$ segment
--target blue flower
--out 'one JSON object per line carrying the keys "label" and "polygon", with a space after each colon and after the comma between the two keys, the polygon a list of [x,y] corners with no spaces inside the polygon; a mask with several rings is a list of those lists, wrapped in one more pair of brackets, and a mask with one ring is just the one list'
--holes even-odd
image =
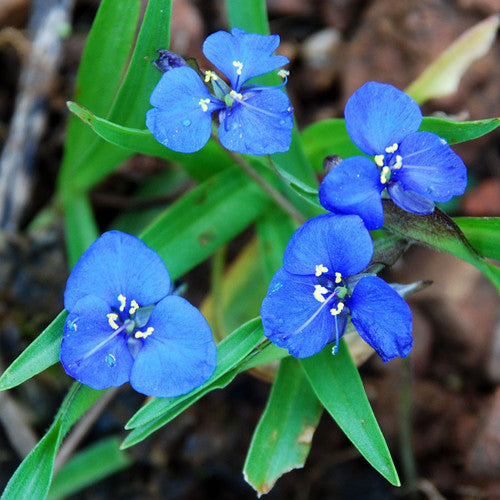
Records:
{"label": "blue flower", "polygon": [[165,72],[151,95],[150,104],[155,107],[147,112],[146,125],[158,141],[174,151],[188,153],[200,150],[209,140],[212,130],[212,113],[218,111],[219,123],[219,139],[225,148],[244,154],[261,155],[287,151],[290,147],[293,124],[292,109],[287,95],[278,87],[265,87],[246,84],[248,80],[274,70],[289,62],[286,57],[273,54],[280,40],[278,35],[260,35],[233,28],[230,33],[219,31],[209,36],[203,44],[204,55],[229,79],[230,87],[213,71],[205,71],[205,83],[211,82],[215,95],[211,94],[195,70],[186,66],[176,67]]}
{"label": "blue flower", "polygon": [[213,372],[216,364],[216,350],[210,328],[201,313],[185,299],[170,294],[170,276],[159,255],[136,237],[117,231],[111,231],[104,234],[90,246],[77,263],[69,276],[64,297],[65,307],[69,313],[64,328],[60,357],[63,367],[70,376],[95,389],[103,389],[124,384],[128,380],[136,391],[150,396],[169,397],[187,393],[207,380]]}
{"label": "blue flower", "polygon": [[349,317],[363,339],[386,361],[398,356],[404,357],[408,355],[412,346],[412,321],[411,310],[398,293],[379,277],[365,274],[361,274],[369,263],[373,253],[373,244],[369,233],[360,218],[355,215],[346,216],[326,214],[310,219],[294,233],[285,250],[282,267],[275,273],[261,307],[261,315],[265,334],[275,345],[287,349],[291,355],[297,358],[304,358],[316,354],[327,344],[335,341],[334,352],[336,352],[339,339],[343,334]]}
{"label": "blue flower", "polygon": [[467,185],[466,166],[445,141],[435,134],[428,132],[417,132],[423,119],[417,103],[410,97],[391,85],[374,82],[368,82],[355,92],[347,102],[345,110],[345,123],[350,138],[367,155],[374,155],[374,161],[362,156],[347,158],[325,176],[319,190],[320,203],[327,209],[335,213],[360,215],[369,230],[381,228],[384,220],[381,198],[382,191],[386,188],[395,204],[407,211],[419,214],[428,214],[434,210],[435,202],[447,202],[454,196],[463,194]]}

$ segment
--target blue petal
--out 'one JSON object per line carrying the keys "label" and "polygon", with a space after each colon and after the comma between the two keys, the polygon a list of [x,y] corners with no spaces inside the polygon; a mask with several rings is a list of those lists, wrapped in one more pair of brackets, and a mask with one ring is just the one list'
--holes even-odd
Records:
{"label": "blue petal", "polygon": [[412,335],[412,316],[410,308],[401,296],[383,280],[375,276],[371,276],[361,279],[355,288],[349,303],[351,318],[353,324],[362,338],[377,352],[385,363],[396,356],[405,357],[409,354],[413,343]]}
{"label": "blue petal", "polygon": [[402,139],[410,133],[417,131],[422,121],[422,115],[418,105],[411,97],[391,85],[374,82],[368,82],[356,91],[347,102],[345,109],[345,122],[348,133],[353,142],[365,153],[371,155],[384,154],[385,148],[391,146],[395,143],[400,143]]}
{"label": "blue petal", "polygon": [[324,208],[335,213],[346,214],[355,214],[361,217],[369,231],[382,227],[384,221],[381,193],[385,186],[380,182],[379,169],[373,161],[363,157],[353,157],[345,160],[328,173],[321,184],[319,190],[319,199]]}
{"label": "blue petal", "polygon": [[401,184],[396,182],[391,182],[388,187],[388,192],[394,203],[404,210],[414,213],[422,215],[433,213],[435,206],[434,202],[416,193],[409,190],[405,191]]}
{"label": "blue petal", "polygon": [[79,300],[87,295],[93,295],[102,299],[110,306],[118,309],[121,304],[117,297],[121,294],[127,298],[127,307],[132,300],[136,300],[140,306],[154,304],[166,296],[170,290],[170,278],[167,270],[163,262],[157,253],[136,237],[119,231],[110,231],[105,233],[92,244],[81,257],[73,269],[68,279],[64,296],[65,308],[71,312]]}
{"label": "blue petal", "polygon": [[454,196],[464,194],[467,183],[467,175],[466,168],[460,157],[452,150],[448,144],[435,134],[430,132],[418,132],[410,135],[403,140],[397,152],[402,158],[402,168],[393,172],[392,180],[401,184],[404,189],[413,191],[430,200],[437,202],[447,202]]}
{"label": "blue petal", "polygon": [[[225,107],[223,103],[211,95],[196,72],[191,67],[178,67],[164,73],[151,95],[150,103],[154,108],[149,110],[146,115],[146,125],[157,141],[170,149],[178,152],[189,153],[200,150],[207,142],[210,137],[212,126],[212,112]],[[204,104],[199,103],[203,98]]]}
{"label": "blue petal", "polygon": [[[300,358],[310,357],[320,351],[335,335],[335,321],[329,310],[337,304],[332,300],[321,303],[314,298],[314,286],[318,281],[313,277],[291,275],[281,267],[273,277],[266,296],[263,301],[260,311],[264,330],[264,335],[279,347],[286,348],[293,357]],[[341,326],[345,327],[345,320],[341,319]]]}
{"label": "blue petal", "polygon": [[340,215],[324,214],[309,220],[293,234],[285,250],[283,261],[284,268],[291,273],[301,275],[314,275],[316,271],[316,265],[322,265],[328,269],[328,274],[333,276],[335,272],[340,272],[344,277],[355,275],[364,269],[370,262],[373,252],[373,245],[371,237],[362,220],[357,215]]}
{"label": "blue petal", "polygon": [[67,374],[84,384],[98,390],[113,386],[117,387],[128,381],[132,367],[133,359],[127,347],[123,331],[114,336],[114,331],[108,321],[107,314],[112,312],[108,304],[98,297],[88,295],[77,302],[73,307],[65,323],[60,355],[60,360]]}
{"label": "blue petal", "polygon": [[219,114],[220,123],[219,130],[219,138],[224,148],[244,154],[263,155],[288,151],[291,142],[293,123],[292,109],[287,95],[279,89],[270,88],[265,90],[254,91],[250,90],[243,92],[243,99],[236,101],[230,109]]}
{"label": "blue petal", "polygon": [[135,361],[130,379],[132,387],[137,391],[147,395],[159,397],[169,397],[185,394],[204,383],[213,373],[216,363],[216,349],[210,328],[200,311],[183,298],[176,296],[169,296],[160,302],[153,311],[147,326],[155,328],[153,333],[144,339],[144,343]]}
{"label": "blue petal", "polygon": [[[219,31],[208,36],[203,45],[203,53],[218,69],[228,77],[234,90],[239,91],[243,83],[254,77],[265,74],[290,62],[287,57],[272,54],[280,44],[280,35],[262,35],[246,32],[238,28],[233,28],[230,33]],[[239,66],[232,63],[241,63],[240,75],[238,73]]]}

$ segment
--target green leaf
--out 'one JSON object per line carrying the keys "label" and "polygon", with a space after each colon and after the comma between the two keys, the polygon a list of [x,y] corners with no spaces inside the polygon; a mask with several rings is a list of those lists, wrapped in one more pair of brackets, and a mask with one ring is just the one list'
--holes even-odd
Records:
{"label": "green leaf", "polygon": [[165,207],[169,204],[190,185],[190,179],[186,172],[180,168],[168,168],[148,178],[135,192],[127,203],[128,207],[121,212],[111,225],[112,229],[119,230],[138,236],[152,221],[164,211]]}
{"label": "green leaf", "polygon": [[241,364],[255,352],[263,340],[262,322],[257,318],[243,325],[220,343],[217,348],[217,365],[214,373],[209,380],[186,395],[170,398],[155,398],[140,409],[130,420],[126,425],[126,429],[134,429],[122,443],[122,448],[126,448],[140,442],[152,433],[166,424],[199,399],[212,390],[224,387],[236,376]]}
{"label": "green leaf", "polygon": [[500,260],[500,217],[458,217],[453,219],[470,243],[482,256],[498,260]]}
{"label": "green leaf", "polygon": [[88,410],[100,396],[103,391],[95,391],[79,383],[75,383],[64,400],[51,428],[37,445],[23,461],[10,479],[2,496],[2,500],[37,499],[42,499],[46,497],[51,481],[55,457],[62,440],[76,420]]}
{"label": "green leaf", "polygon": [[457,90],[461,78],[470,65],[488,52],[495,39],[496,34],[500,21],[500,15],[496,14],[475,25],[464,33],[449,47],[429,66],[424,71],[405,91],[418,102],[421,103],[429,99],[445,96],[451,94]]}
{"label": "green leaf", "polygon": [[500,118],[495,118],[473,121],[464,121],[464,122],[431,117],[424,117],[421,126],[419,130],[432,132],[445,139],[450,144],[454,144],[471,140],[478,138],[494,130],[500,126]]}
{"label": "green leaf", "polygon": [[[327,155],[336,154],[343,158],[355,156],[367,156],[352,143],[349,136],[343,119],[329,119],[312,124],[302,132],[302,139],[304,143],[306,155],[316,171],[323,172],[323,160]],[[443,138],[450,144],[454,144],[478,138],[496,129],[500,124],[500,118],[495,118],[473,121],[460,121],[431,117],[424,117],[419,130],[433,132]],[[314,194],[309,186],[299,183],[297,179],[290,177],[289,182],[294,184],[294,188],[304,197],[310,201],[314,202]]]}
{"label": "green leaf", "polygon": [[54,364],[58,361],[63,328],[67,315],[67,311],[62,311],[42,333],[30,344],[2,375],[0,379],[0,390],[7,390],[20,384]]}
{"label": "green leaf", "polygon": [[59,444],[61,440],[61,423],[57,422],[47,433],[32,451],[24,460],[10,479],[2,495],[2,500],[8,500],[31,499],[36,500],[45,498],[49,488],[55,458]]}
{"label": "green leaf", "polygon": [[88,196],[85,194],[75,193],[71,195],[71,200],[65,203],[66,208],[65,221],[65,229],[68,259],[68,265],[72,268],[84,252],[99,236],[99,231]]}
{"label": "green leaf", "polygon": [[232,167],[221,172],[194,189],[173,205],[142,234],[143,241],[157,251],[164,261],[173,279],[177,278],[211,255],[215,250],[241,232],[269,206],[267,195],[238,168]]}
{"label": "green leaf", "polygon": [[310,216],[313,217],[326,210],[320,204],[318,196],[318,188],[314,188],[303,182],[293,175],[283,169],[277,165],[275,165],[275,169],[281,180],[285,182],[293,191],[295,193],[308,202],[308,204],[313,206],[315,210],[311,210],[310,205],[308,211]]}
{"label": "green leaf", "polygon": [[385,267],[394,265],[397,261],[406,251],[409,248],[410,244],[407,240],[396,235],[388,234],[382,230],[371,231],[372,237],[374,241],[374,251],[370,266],[370,273],[378,273]]}
{"label": "green leaf", "polygon": [[238,27],[248,32],[259,33],[265,35],[270,33],[268,24],[266,3],[265,0],[227,0],[225,1],[230,27]]}
{"label": "green leaf", "polygon": [[282,212],[274,211],[269,211],[257,221],[257,231],[259,240],[261,256],[266,272],[267,282],[268,284],[276,271],[282,266],[283,254],[290,238],[297,227],[296,224],[287,217]]}
{"label": "green leaf", "polygon": [[100,480],[116,472],[124,469],[131,465],[132,462],[123,451],[119,450],[120,440],[116,437],[109,437],[98,442],[81,451],[64,465],[54,478],[50,487],[48,498],[50,500],[56,500],[67,497],[74,494],[84,488],[96,483]]}
{"label": "green leaf", "polygon": [[[123,77],[128,62],[135,37],[140,7],[140,0],[124,0],[120,2],[113,0],[102,0],[87,39],[79,67],[75,88],[74,98],[78,100],[82,105],[90,107],[98,114],[106,115],[109,111],[118,86]],[[74,117],[70,117],[66,137],[63,164],[60,171],[65,178],[67,170],[72,172],[79,158],[97,138],[78,120]]]}
{"label": "green leaf", "polygon": [[[257,241],[253,239],[238,255],[226,269],[216,287],[212,282],[212,291],[205,299],[200,309],[215,333],[217,338],[222,339],[230,332],[237,329],[242,324],[259,315],[261,302],[269,283],[263,271],[259,256]],[[216,312],[220,314],[216,319]]]}
{"label": "green leaf", "polygon": [[314,123],[306,128],[301,135],[306,155],[311,164],[316,172],[323,172],[323,161],[326,156],[334,154],[344,158],[355,156],[364,155],[352,142],[347,132],[344,119],[329,119]]}
{"label": "green leaf", "polygon": [[[148,2],[144,17],[131,60],[122,83],[112,103],[108,117],[110,121],[135,128],[144,126],[146,112],[149,107],[149,96],[161,75],[150,62],[157,56],[156,49],[168,47],[170,28],[171,0],[157,0],[153,2]],[[130,151],[122,148],[112,147],[106,142],[100,140],[90,143],[84,153],[78,156],[72,165],[62,169],[60,176],[59,192],[87,191],[113,171],[117,165],[131,155]],[[125,11],[121,11],[117,18],[121,20]],[[71,175],[76,171],[78,175]]]}
{"label": "green leaf", "polygon": [[487,276],[500,291],[500,269],[484,260],[471,245],[455,222],[440,210],[436,208],[433,213],[424,216],[404,211],[397,207],[391,200],[383,200],[385,221],[384,228],[404,238],[410,239],[450,253],[475,266]]}
{"label": "green leaf", "polygon": [[125,127],[99,117],[79,104],[69,101],[67,105],[70,111],[92,128],[95,133],[110,143],[134,152],[162,158],[182,164],[190,175],[199,180],[203,180],[231,165],[232,161],[221,146],[211,139],[201,151],[189,154],[178,153],[167,148],[158,142],[153,136],[149,130],[145,130]]}
{"label": "green leaf", "polygon": [[[210,379],[202,385],[192,391],[189,396],[202,391],[209,386],[222,375],[238,367],[263,339],[263,332],[260,318],[255,318],[240,327],[222,341],[217,347],[217,365],[214,373]],[[163,415],[185,398],[186,394],[182,396],[167,398],[154,398],[144,406],[130,419],[124,428],[131,429],[143,425]]]}
{"label": "green leaf", "polygon": [[375,469],[393,485],[399,486],[400,482],[386,443],[378,425],[366,395],[358,372],[342,338],[338,352],[334,357],[329,346],[315,356],[299,360],[311,385],[320,401],[352,443]]}
{"label": "green leaf", "polygon": [[268,493],[273,487],[278,478],[293,469],[303,467],[310,449],[313,435],[318,424],[323,408],[318,401],[297,361],[291,357],[282,361],[265,410],[254,433],[246,459],[243,472],[245,479],[257,492],[258,496]]}

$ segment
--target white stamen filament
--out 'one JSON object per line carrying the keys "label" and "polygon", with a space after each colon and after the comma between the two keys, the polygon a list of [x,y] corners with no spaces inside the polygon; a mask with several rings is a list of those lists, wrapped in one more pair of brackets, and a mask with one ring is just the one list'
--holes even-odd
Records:
{"label": "white stamen filament", "polygon": [[126,329],[129,325],[133,323],[133,321],[129,320],[128,320],[124,322],[124,323],[120,328],[116,330],[106,339],[101,342],[95,347],[88,352],[84,357],[77,361],[77,364],[79,364],[86,359],[96,352],[120,333]]}
{"label": "white stamen filament", "polygon": [[299,332],[301,331],[309,325],[318,315],[325,306],[335,297],[335,293],[331,293],[331,294],[321,305],[309,319],[302,325],[291,334],[294,335]]}

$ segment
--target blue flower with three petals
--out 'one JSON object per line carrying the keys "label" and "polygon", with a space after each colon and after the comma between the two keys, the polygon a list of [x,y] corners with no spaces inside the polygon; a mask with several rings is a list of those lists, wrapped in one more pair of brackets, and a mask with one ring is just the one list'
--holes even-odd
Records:
{"label": "blue flower with three petals", "polygon": [[273,54],[280,41],[279,35],[262,35],[249,33],[235,27],[229,32],[219,31],[207,37],[203,45],[203,53],[230,81],[230,87],[213,71],[205,71],[205,83],[211,82],[215,96],[210,93],[196,71],[186,65],[166,71],[153,91],[149,102],[155,107],[147,112],[146,125],[158,141],[174,151],[188,153],[200,150],[209,140],[212,130],[212,113],[218,111],[220,125],[218,131],[220,141],[225,148],[244,154],[261,155],[287,151],[290,147],[293,124],[292,109],[287,95],[280,89],[282,85],[275,87],[265,87],[246,84],[248,80],[276,69],[290,62],[286,57]]}
{"label": "blue flower with three petals", "polygon": [[216,362],[216,350],[210,328],[200,311],[183,298],[169,294],[171,285],[168,271],[158,254],[136,237],[117,231],[111,231],[104,234],[89,247],[76,264],[68,279],[64,297],[65,307],[69,313],[64,328],[60,357],[60,361],[68,374],[77,380],[95,389],[102,389],[121,385],[128,381],[136,391],[150,396],[167,397],[185,394],[206,381],[214,371]]}
{"label": "blue flower with three petals", "polygon": [[345,110],[345,124],[351,140],[366,154],[374,156],[374,160],[359,156],[346,159],[328,173],[320,186],[319,193],[320,202],[327,209],[335,213],[356,214],[362,218],[368,229],[379,229],[384,221],[381,194],[385,187],[395,204],[407,211],[419,214],[428,214],[434,210],[435,202],[447,202],[454,196],[463,194],[467,183],[466,166],[445,141],[432,132],[417,132],[423,119],[418,105],[411,97],[391,85],[374,82],[368,82],[356,91],[347,102]]}
{"label": "blue flower with three petals", "polygon": [[397,356],[406,357],[412,348],[412,317],[410,308],[397,292],[379,277],[365,274],[361,274],[369,264],[373,253],[372,239],[362,220],[356,215],[349,216],[325,214],[309,220],[294,233],[285,250],[282,267],[275,273],[261,307],[261,315],[265,335],[276,345],[287,349],[291,355],[297,358],[304,358],[316,354],[327,344],[336,341],[334,352],[350,318],[361,337],[376,351],[385,362]]}

